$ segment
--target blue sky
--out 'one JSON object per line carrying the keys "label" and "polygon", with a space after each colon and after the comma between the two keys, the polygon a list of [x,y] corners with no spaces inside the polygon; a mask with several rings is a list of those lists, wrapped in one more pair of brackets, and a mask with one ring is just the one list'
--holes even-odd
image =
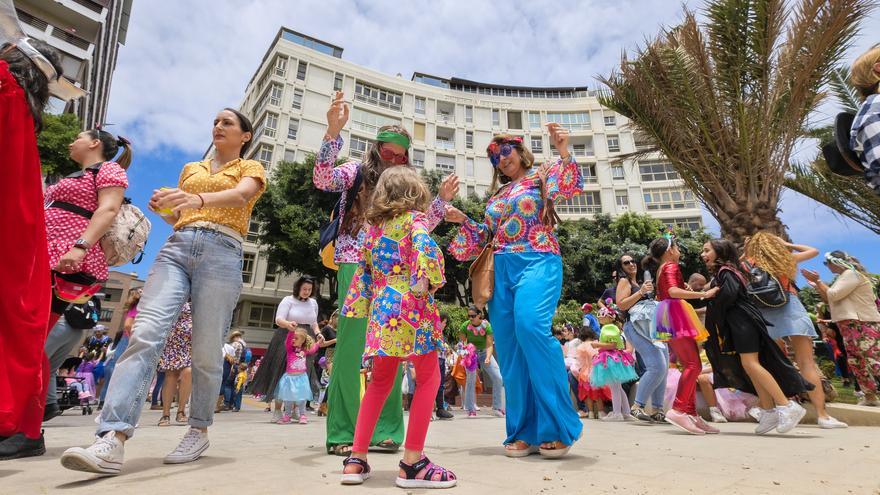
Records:
{"label": "blue sky", "polygon": [[[210,142],[211,121],[219,108],[239,105],[248,82],[281,25],[344,47],[343,59],[407,79],[414,71],[503,84],[547,86],[597,86],[595,75],[607,73],[618,65],[622,51],[630,51],[658,32],[661,26],[674,24],[681,19],[681,3],[664,0],[591,0],[578,2],[510,1],[499,11],[495,2],[469,1],[426,2],[325,0],[313,1],[258,0],[246,3],[228,0],[174,2],[165,0],[134,3],[126,46],[120,50],[111,93],[108,121],[135,143],[136,155],[130,174],[130,194],[136,203],[144,206],[154,188],[175,185],[183,163],[199,159]],[[880,260],[876,255],[880,238],[865,228],[836,216],[827,208],[788,190],[781,201],[781,216],[795,242],[814,245],[824,251],[841,248],[860,258],[873,272],[880,272]],[[171,229],[151,213],[154,225],[144,263],[120,268],[143,276]],[[863,36],[857,39],[848,61],[876,41]],[[808,160],[814,148],[807,142],[798,148],[798,158]],[[815,115],[815,122],[826,121],[835,109],[826,107]],[[708,228],[717,233],[717,225],[709,215],[703,215]],[[862,25],[878,25],[876,14]],[[816,260],[806,265],[823,271]],[[687,5],[698,7],[701,3],[688,0]]]}

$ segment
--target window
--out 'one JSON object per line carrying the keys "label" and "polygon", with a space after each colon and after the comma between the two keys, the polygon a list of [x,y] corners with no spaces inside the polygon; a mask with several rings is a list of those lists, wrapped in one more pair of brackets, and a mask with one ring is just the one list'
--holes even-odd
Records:
{"label": "window", "polygon": [[262,95],[254,107],[254,115],[256,116],[260,115],[266,106],[266,105],[271,104],[279,107],[281,104],[283,93],[283,87],[279,84],[273,83]]}
{"label": "window", "polygon": [[455,158],[451,156],[441,155],[436,155],[436,168],[442,172],[447,173],[455,173]]}
{"label": "window", "polygon": [[597,183],[598,179],[596,173],[596,164],[579,164],[580,171],[584,182],[587,183]]}
{"label": "window", "polygon": [[573,197],[571,199],[560,202],[557,207],[557,211],[561,214],[593,214],[602,212],[600,193],[597,191],[585,191],[580,194]]}
{"label": "window", "polygon": [[276,75],[284,78],[286,75],[286,70],[288,61],[287,57],[278,56],[275,61],[275,66],[274,70]]}
{"label": "window", "polygon": [[288,139],[296,140],[299,126],[299,120],[291,118],[289,122],[288,135]]}
{"label": "window", "polygon": [[507,111],[508,123],[508,129],[522,129],[522,112],[518,111]]}
{"label": "window", "polygon": [[293,95],[293,99],[291,105],[292,109],[298,109],[296,110],[302,109],[302,105],[303,97],[304,93],[302,89],[295,89]]}
{"label": "window", "polygon": [[466,131],[465,142],[467,150],[468,149],[473,149],[473,138],[474,136],[472,131]]}
{"label": "window", "polygon": [[608,153],[615,153],[620,152],[619,137],[615,135],[613,136],[608,136],[607,139]]}
{"label": "window", "polygon": [[547,122],[557,123],[570,130],[586,130],[591,129],[589,112],[568,112],[566,113],[548,113],[546,117]]}
{"label": "window", "polygon": [[273,149],[272,145],[262,144],[255,155],[254,154],[254,158],[261,163],[266,171],[270,170],[272,159],[273,153]]}
{"label": "window", "polygon": [[660,161],[644,161],[639,163],[639,169],[642,182],[672,180],[678,180],[680,177],[673,167],[671,163]]}
{"label": "window", "polygon": [[381,107],[397,111],[401,110],[402,95],[399,93],[383,89],[358,82],[355,87],[355,99],[361,101]]}
{"label": "window", "polygon": [[607,127],[615,127],[616,125],[616,116],[612,114],[613,115],[605,115],[603,119],[604,121],[604,125]]}
{"label": "window", "polygon": [[243,283],[247,284],[252,282],[254,269],[255,259],[255,254],[251,253],[243,253],[242,275],[242,279]]}
{"label": "window", "polygon": [[414,131],[414,141],[425,142],[425,124],[423,123],[416,122],[413,127]]}
{"label": "window", "polygon": [[531,140],[531,150],[533,154],[543,154],[543,140],[541,136],[532,136],[530,142]]}
{"label": "window", "polygon": [[658,188],[644,190],[644,201],[647,210],[668,210],[692,208],[696,208],[697,206],[692,190],[682,188]]}
{"label": "window", "polygon": [[426,99],[421,97],[415,97],[415,114],[420,115],[426,115]]}
{"label": "window", "polygon": [[265,279],[266,282],[276,282],[279,270],[278,264],[270,261],[267,264]]}
{"label": "window", "polygon": [[541,124],[540,113],[536,112],[529,112],[528,116],[530,129],[541,129]]}
{"label": "window", "polygon": [[677,218],[664,220],[665,224],[670,227],[676,227],[684,230],[693,231],[699,230],[702,226],[702,220],[698,217],[693,218]]}
{"label": "window", "polygon": [[303,61],[299,61],[297,71],[297,79],[300,80],[304,81],[306,79],[307,63]]}
{"label": "window", "polygon": [[420,168],[425,166],[425,150],[418,150],[414,149],[411,159],[412,159],[412,163],[414,167],[420,167]]}
{"label": "window", "polygon": [[468,185],[466,189],[467,195],[469,197],[476,196],[476,190],[475,186],[471,185]]}
{"label": "window", "polygon": [[274,327],[275,306],[271,304],[251,302],[246,326],[270,329]]}
{"label": "window", "polygon": [[285,149],[283,159],[284,162],[292,163],[296,162],[296,151],[294,150],[289,149]]}
{"label": "window", "polygon": [[611,167],[612,177],[613,180],[625,180],[625,176],[624,167],[621,165],[614,165]]}
{"label": "window", "polygon": [[113,309],[102,309],[100,313],[99,320],[100,321],[104,321],[108,322],[111,321],[114,313]]}
{"label": "window", "polygon": [[278,115],[271,112],[267,112],[257,125],[254,132],[253,139],[255,141],[265,134],[267,137],[274,138],[276,134],[278,122]]}
{"label": "window", "polygon": [[573,154],[576,156],[586,156],[586,144],[574,144],[573,147]]}
{"label": "window", "polygon": [[249,242],[255,243],[258,241],[258,237],[260,226],[258,222],[252,219],[249,221],[248,231],[245,239]]}
{"label": "window", "polygon": [[276,106],[280,106],[282,101],[283,93],[283,86],[276,84],[272,84],[270,91],[271,91],[269,99],[269,103]]}
{"label": "window", "polygon": [[350,151],[349,153],[351,157],[359,158],[363,158],[366,154],[366,152],[370,144],[368,140],[357,136],[352,136],[350,142]]}
{"label": "window", "polygon": [[627,191],[615,191],[615,201],[618,211],[624,211],[628,210],[629,203],[628,199],[628,195]]}
{"label": "window", "polygon": [[474,167],[474,158],[466,158],[466,175],[469,177],[473,177],[475,172]]}
{"label": "window", "polygon": [[352,129],[363,131],[370,135],[376,135],[382,126],[391,125],[400,125],[400,120],[389,117],[357,108],[354,108],[351,112]]}
{"label": "window", "polygon": [[492,124],[495,128],[500,126],[500,111],[497,109],[492,109]]}
{"label": "window", "polygon": [[106,296],[102,301],[113,302],[120,302],[122,299],[122,289],[105,287],[102,291]]}
{"label": "window", "polygon": [[344,76],[340,73],[335,73],[334,80],[334,91],[338,91],[342,90],[343,86]]}
{"label": "window", "polygon": [[468,105],[469,106],[465,106],[465,122],[468,123],[473,123],[473,107]]}

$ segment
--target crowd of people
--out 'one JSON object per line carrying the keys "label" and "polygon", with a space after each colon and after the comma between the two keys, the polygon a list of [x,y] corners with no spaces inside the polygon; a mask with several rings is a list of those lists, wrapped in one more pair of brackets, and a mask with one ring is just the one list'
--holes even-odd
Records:
{"label": "crowd of people", "polygon": [[[450,204],[460,187],[456,175],[445,177],[435,198],[410,163],[410,134],[400,125],[381,127],[362,161],[337,162],[350,109],[338,91],[327,113],[328,127],[314,165],[313,180],[318,189],[340,194],[332,245],[338,277],[336,324],[320,325],[316,280],[302,276],[277,308],[275,332],[264,357],[255,362],[241,332],[228,330],[241,288],[242,245],[254,206],[267,186],[262,164],[244,158],[255,132],[247,117],[231,107],[220,110],[212,122],[212,156],[182,167],[177,187],[156,188],[148,206],[175,229],[157,254],[144,287],[127,302],[124,329],[112,339],[100,327],[85,342],[76,367],[59,363],[85,337],[67,313],[73,304],[87,300],[107,278],[108,264],[101,242],[122,206],[132,158],[130,142],[98,128],[81,132],[70,145],[70,156],[81,168],[42,191],[35,137],[51,83],[63,73],[56,52],[42,43],[30,42],[45,64],[35,66],[29,54],[9,44],[0,47],[0,114],[10,125],[2,149],[14,189],[3,195],[3,212],[16,211],[17,218],[0,220],[0,232],[21,240],[5,264],[10,284],[3,286],[0,303],[8,323],[0,332],[1,349],[6,365],[0,412],[0,459],[44,454],[41,423],[60,413],[49,379],[57,369],[87,409],[95,398],[100,408],[96,438],[90,446],[67,448],[60,461],[68,469],[111,476],[122,472],[125,445],[133,437],[151,388],[163,427],[171,424],[171,404],[178,403],[174,422],[189,425],[177,447],[163,458],[169,465],[196,461],[209,447],[208,430],[218,412],[240,410],[245,389],[266,403],[274,424],[307,423],[311,408],[326,413],[326,452],[344,457],[341,483],[362,484],[370,477],[369,449],[403,450],[396,485],[405,488],[445,488],[457,485],[457,475],[425,457],[424,443],[432,418],[451,418],[444,381],[457,384],[467,418],[476,416],[480,370],[492,384],[492,415],[505,419],[504,455],[563,458],[583,434],[582,417],[672,425],[694,436],[721,432],[697,411],[697,388],[702,391],[713,423],[754,415],[758,434],[791,432],[806,414],[797,397],[805,395],[815,408],[821,428],[847,427],[829,415],[812,342],[819,336],[797,293],[798,264],[819,255],[815,248],[789,243],[772,233],[757,232],[740,247],[723,238],[706,241],[701,253],[707,277],[695,273],[686,284],[680,266],[681,247],[671,231],[645,246],[646,257],[622,252],[614,266],[615,282],[593,307],[585,304],[583,325],[555,338],[551,327],[562,289],[562,265],[553,202],[569,199],[584,189],[580,169],[570,152],[568,130],[556,123],[547,124],[558,158],[539,165],[520,136],[496,134],[486,151],[493,168],[492,192],[482,218],[472,219]],[[873,280],[858,259],[835,250],[823,258],[835,281],[828,286],[815,271],[799,271],[826,302],[823,333],[837,332],[849,371],[864,393],[861,405],[878,407],[877,381],[880,376],[880,317]],[[494,267],[486,305],[471,305],[453,343],[442,334],[450,318],[440,312],[433,294],[446,283],[443,251],[430,233],[442,220],[461,225],[446,251],[460,261],[489,257]],[[880,83],[880,54],[871,66],[874,95]],[[404,430],[404,395],[409,416]]]}

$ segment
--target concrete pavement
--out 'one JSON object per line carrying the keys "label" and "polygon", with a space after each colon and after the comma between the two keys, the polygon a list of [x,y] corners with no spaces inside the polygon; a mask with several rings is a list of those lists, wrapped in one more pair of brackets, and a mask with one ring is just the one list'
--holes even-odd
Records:
{"label": "concrete pavement", "polygon": [[[457,412],[455,420],[433,422],[425,449],[431,459],[454,470],[461,481],[450,493],[465,494],[779,494],[880,494],[880,427],[854,427],[844,430],[822,430],[814,426],[804,426],[787,435],[753,436],[754,423],[721,424],[722,435],[695,437],[680,433],[668,425],[649,426],[586,420],[584,437],[564,460],[553,461],[534,456],[522,460],[503,457],[504,420],[483,416],[469,420]],[[378,452],[369,456],[375,476],[361,487],[340,487],[341,458],[324,454],[324,419],[313,416],[309,425],[270,425],[269,416],[251,402],[239,413],[219,413],[210,432],[212,445],[201,460],[187,465],[164,466],[160,459],[174,447],[186,429],[181,426],[157,428],[158,412],[145,410],[135,437],[126,446],[126,462],[120,477],[102,478],[61,468],[58,458],[68,446],[89,444],[94,431],[94,416],[84,417],[74,410],[46,424],[47,455],[37,458],[0,462],[0,494],[185,494],[288,494],[425,493],[429,490],[402,490],[393,486],[399,455]]]}

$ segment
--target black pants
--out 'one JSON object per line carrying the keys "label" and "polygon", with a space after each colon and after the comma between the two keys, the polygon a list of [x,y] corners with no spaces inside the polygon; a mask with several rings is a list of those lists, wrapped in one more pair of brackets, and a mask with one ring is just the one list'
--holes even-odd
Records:
{"label": "black pants", "polygon": [[440,383],[436,397],[435,402],[435,409],[438,410],[443,409],[444,403],[445,379],[445,374],[446,362],[445,358],[438,358],[438,363],[440,371]]}

